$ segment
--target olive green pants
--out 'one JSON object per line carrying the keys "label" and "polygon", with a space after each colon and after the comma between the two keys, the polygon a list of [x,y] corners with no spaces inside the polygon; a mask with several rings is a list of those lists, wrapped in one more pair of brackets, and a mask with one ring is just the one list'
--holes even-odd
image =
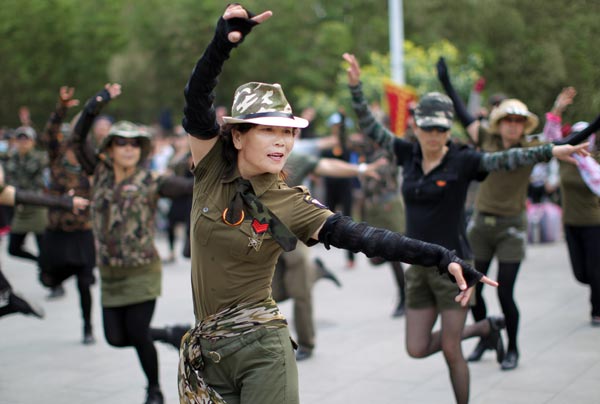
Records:
{"label": "olive green pants", "polygon": [[269,329],[263,328],[249,334],[234,337],[226,338],[213,342],[202,339],[201,346],[204,363],[204,369],[202,375],[207,383],[223,397],[227,404],[299,404],[298,373],[294,353],[288,329],[288,328]]}

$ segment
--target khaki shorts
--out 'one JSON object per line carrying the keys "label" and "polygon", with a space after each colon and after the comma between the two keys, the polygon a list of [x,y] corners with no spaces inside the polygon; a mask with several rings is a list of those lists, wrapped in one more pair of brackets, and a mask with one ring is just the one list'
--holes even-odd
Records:
{"label": "khaki shorts", "polygon": [[[435,307],[441,311],[451,309],[460,309],[463,307],[453,299],[461,292],[455,282],[454,284],[446,274],[440,275],[436,267],[425,267],[416,265],[412,265],[405,271],[406,289],[406,304],[409,309],[421,309]],[[469,305],[474,305],[475,301],[475,293],[473,293],[470,300]]]}
{"label": "khaki shorts", "polygon": [[527,222],[525,213],[517,216],[503,217],[488,215],[476,211],[470,221],[468,227],[468,238],[472,248],[475,259],[481,261],[491,261],[495,255],[499,261],[508,263],[519,262],[525,258],[525,249],[527,237]]}

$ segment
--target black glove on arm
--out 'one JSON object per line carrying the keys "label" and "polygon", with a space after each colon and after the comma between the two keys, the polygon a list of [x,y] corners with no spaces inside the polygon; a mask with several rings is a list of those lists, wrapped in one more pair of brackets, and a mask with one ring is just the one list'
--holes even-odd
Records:
{"label": "black glove on arm", "polygon": [[[226,20],[221,17],[218,21],[214,36],[212,40],[197,63],[184,90],[184,94],[186,102],[182,124],[187,133],[199,139],[208,140],[218,135],[219,129],[213,104],[215,98],[214,89],[218,82],[218,77],[221,73],[223,64],[230,56],[231,50],[239,45],[245,37],[257,23],[250,19],[255,15],[248,11],[249,19],[235,18]],[[239,31],[242,35],[242,39],[236,43],[230,42],[227,37],[229,32]]]}
{"label": "black glove on arm", "polygon": [[448,273],[448,265],[452,262],[458,263],[463,268],[463,275],[469,287],[473,286],[484,276],[461,259],[452,251],[438,245],[416,240],[391,231],[370,226],[366,223],[356,223],[349,217],[336,213],[327,219],[318,235],[319,241],[328,249],[332,246],[356,252],[362,252],[369,257],[381,257],[389,261],[397,261],[424,266],[436,266],[440,274],[447,274],[454,283],[454,277]]}
{"label": "black glove on arm", "polygon": [[65,195],[60,196],[50,195],[34,191],[29,191],[17,189],[15,191],[15,205],[19,204],[60,208],[67,210],[73,210],[73,201],[72,197]]}
{"label": "black glove on arm", "polygon": [[477,119],[469,113],[464,103],[455,90],[450,80],[446,63],[443,57],[440,57],[436,65],[437,69],[438,78],[444,89],[453,102],[457,117],[465,129],[466,128]]}
{"label": "black glove on arm", "polygon": [[593,133],[600,129],[600,115],[598,115],[594,121],[586,128],[582,131],[573,133],[563,139],[559,139],[552,142],[556,145],[563,145],[565,144],[576,145],[584,141]]}

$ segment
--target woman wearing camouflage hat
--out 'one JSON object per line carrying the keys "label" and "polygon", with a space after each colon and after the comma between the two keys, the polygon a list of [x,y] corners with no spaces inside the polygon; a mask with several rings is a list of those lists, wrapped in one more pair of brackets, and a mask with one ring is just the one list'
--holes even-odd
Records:
{"label": "woman wearing camouflage hat", "polygon": [[98,245],[97,258],[101,281],[101,300],[103,311],[104,331],[107,342],[114,347],[134,347],[148,382],[146,404],[163,404],[163,397],[159,383],[158,358],[149,330],[157,299],[161,291],[162,270],[160,257],[154,245],[155,217],[158,199],[162,197],[175,197],[192,193],[193,181],[176,176],[164,177],[155,176],[145,165],[151,149],[151,137],[145,128],[130,122],[123,121],[113,124],[108,134],[102,141],[96,153],[92,153],[86,141],[89,130],[100,109],[120,92],[119,84],[111,84],[88,101],[75,127],[72,139],[80,165],[88,175],[93,175],[92,205],[92,217],[94,233]]}
{"label": "woman wearing camouflage hat", "polygon": [[254,16],[239,5],[229,5],[218,22],[214,37],[195,67],[184,91],[186,102],[183,126],[189,134],[195,180],[191,225],[192,290],[196,324],[182,339],[179,372],[179,393],[181,403],[242,403],[281,404],[298,403],[298,375],[287,323],[272,298],[270,287],[277,259],[281,252],[293,250],[298,240],[310,246],[318,242],[385,259],[438,267],[441,273],[452,274],[461,290],[456,300],[466,304],[471,296],[466,287],[480,280],[492,286],[496,283],[480,275],[453,253],[439,246],[414,240],[393,232],[356,223],[349,218],[332,212],[312,197],[304,186],[289,188],[284,182],[282,170],[294,144],[294,134],[309,123],[295,116],[279,85],[253,82],[242,85],[236,91],[230,116],[224,118],[224,127],[217,124],[213,102],[216,83],[225,61],[253,27],[271,17],[270,10]]}
{"label": "woman wearing camouflage hat", "polygon": [[[466,238],[464,204],[470,181],[482,181],[490,171],[513,170],[520,166],[548,160],[553,156],[573,162],[571,153],[578,152],[585,154],[584,146],[557,146],[547,145],[526,150],[514,149],[501,153],[481,153],[465,146],[459,146],[450,141],[450,131],[453,120],[453,108],[451,99],[440,93],[428,93],[422,97],[414,111],[415,131],[418,142],[414,144],[397,137],[375,120],[362,93],[359,64],[353,55],[344,54],[344,59],[349,63],[348,78],[354,108],[359,118],[360,127],[367,135],[396,156],[398,164],[403,166],[403,183],[402,188],[406,209],[406,235],[437,244],[456,251],[458,256],[466,260],[472,260],[471,250]],[[447,279],[439,277],[434,269],[413,265],[406,272],[406,346],[410,357],[423,358],[443,350],[449,371],[457,403],[467,403],[469,396],[469,370],[461,350],[461,339],[477,336],[488,337],[497,351],[498,360],[502,362],[503,348],[499,332],[504,324],[503,319],[491,317],[465,327],[468,310],[455,302],[456,289]],[[441,318],[441,331],[431,332],[439,314]]]}

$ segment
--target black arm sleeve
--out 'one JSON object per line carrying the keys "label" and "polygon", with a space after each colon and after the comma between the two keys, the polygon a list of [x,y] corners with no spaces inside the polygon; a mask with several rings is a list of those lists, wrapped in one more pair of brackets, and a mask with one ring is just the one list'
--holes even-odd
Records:
{"label": "black arm sleeve", "polygon": [[74,127],[71,137],[71,141],[74,146],[74,151],[78,161],[87,175],[92,175],[98,161],[95,150],[92,150],[87,141],[87,137],[94,120],[99,114],[103,107],[108,104],[111,99],[110,93],[105,89],[103,89],[88,100],[81,113]]}
{"label": "black arm sleeve", "polygon": [[584,141],[593,133],[600,129],[600,115],[598,115],[594,121],[586,128],[580,132],[576,132],[570,135],[565,138],[556,140],[552,142],[556,145],[562,145],[566,144],[575,145],[580,143]]}
{"label": "black arm sleeve", "polygon": [[436,66],[437,68],[438,78],[448,96],[450,97],[453,102],[454,108],[457,116],[464,128],[466,128],[477,119],[469,113],[463,101],[458,95],[451,82],[446,64],[444,58],[440,57]]}
{"label": "black arm sleeve", "polygon": [[65,195],[60,196],[50,195],[34,191],[28,191],[17,189],[15,191],[15,205],[19,204],[50,207],[61,208],[67,210],[73,210],[73,201],[72,197]]}
{"label": "black arm sleeve", "polygon": [[187,133],[199,139],[209,139],[217,136],[219,129],[213,104],[215,96],[214,91],[224,63],[230,56],[231,50],[239,45],[242,41],[234,44],[227,39],[228,32],[237,31],[242,32],[242,40],[256,23],[249,19],[236,18],[228,20],[220,18],[217,25],[214,37],[197,63],[185,87],[184,92],[185,99],[184,116],[182,124]]}
{"label": "black arm sleeve", "polygon": [[436,266],[440,274],[446,273],[454,283],[454,277],[448,273],[448,265],[452,262],[458,263],[463,269],[463,275],[469,287],[473,286],[484,276],[461,259],[452,251],[438,245],[416,240],[391,231],[370,226],[366,223],[356,223],[349,217],[336,213],[328,218],[319,233],[319,242],[323,243],[328,250],[332,246],[349,250],[355,252],[362,252],[369,257],[380,257],[390,261],[397,261],[424,266]]}

